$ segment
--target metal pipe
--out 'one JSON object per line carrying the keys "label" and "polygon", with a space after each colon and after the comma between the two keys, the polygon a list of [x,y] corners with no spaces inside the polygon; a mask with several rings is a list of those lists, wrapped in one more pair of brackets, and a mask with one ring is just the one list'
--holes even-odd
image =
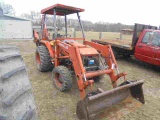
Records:
{"label": "metal pipe", "polygon": [[87,81],[85,73],[83,75],[85,81]]}
{"label": "metal pipe", "polygon": [[67,16],[65,14],[65,34],[67,38]]}
{"label": "metal pipe", "polygon": [[100,53],[98,53],[99,59],[99,61],[103,64],[101,65],[105,66],[102,60]]}
{"label": "metal pipe", "polygon": [[42,36],[41,40],[42,39],[44,35],[44,31],[45,21],[46,14],[45,14],[43,15],[42,16],[42,21],[43,21],[41,25],[41,33],[42,35],[41,38]]}
{"label": "metal pipe", "polygon": [[54,11],[54,35],[55,33],[54,39],[58,38],[57,37],[57,33],[56,24],[56,9],[52,10]]}
{"label": "metal pipe", "polygon": [[89,78],[102,75],[105,74],[110,74],[112,71],[112,69],[109,69],[105,70],[98,70],[94,72],[90,72],[86,73],[86,77]]}
{"label": "metal pipe", "polygon": [[85,41],[85,35],[82,23],[81,22],[81,21],[78,11],[77,14],[80,26],[81,27],[82,33],[84,39]]}

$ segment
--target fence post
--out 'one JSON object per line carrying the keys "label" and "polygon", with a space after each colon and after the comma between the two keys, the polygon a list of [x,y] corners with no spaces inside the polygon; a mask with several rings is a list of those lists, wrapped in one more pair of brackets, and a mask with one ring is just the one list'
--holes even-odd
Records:
{"label": "fence post", "polygon": [[102,39],[102,32],[99,32],[99,39]]}
{"label": "fence post", "polygon": [[122,40],[122,33],[120,33],[120,40]]}
{"label": "fence post", "polygon": [[76,38],[76,31],[74,29],[73,34],[73,38]]}

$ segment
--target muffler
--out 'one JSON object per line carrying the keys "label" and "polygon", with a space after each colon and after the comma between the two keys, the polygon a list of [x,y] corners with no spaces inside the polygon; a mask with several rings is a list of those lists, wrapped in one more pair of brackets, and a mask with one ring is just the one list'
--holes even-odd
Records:
{"label": "muffler", "polygon": [[142,86],[144,81],[142,80],[138,81],[126,81],[119,85],[118,87],[108,91],[103,91],[99,89],[99,90],[89,93],[84,99],[79,101],[77,104],[77,108],[76,113],[79,119],[89,120],[94,119],[94,117],[100,113],[101,112],[108,109],[109,108],[114,105],[124,100],[130,96],[131,96],[135,99],[144,104],[145,103],[144,98]]}

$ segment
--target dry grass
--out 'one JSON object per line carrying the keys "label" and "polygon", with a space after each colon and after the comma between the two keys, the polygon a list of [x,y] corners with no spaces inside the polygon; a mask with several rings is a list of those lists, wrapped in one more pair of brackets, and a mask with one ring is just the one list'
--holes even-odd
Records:
{"label": "dry grass", "polygon": [[[53,86],[52,81],[51,72],[46,72],[42,73],[37,70],[36,67],[35,61],[34,54],[36,47],[32,41],[15,41],[13,42],[10,41],[6,42],[1,42],[0,44],[3,43],[12,44],[16,44],[18,45],[20,49],[27,67],[32,86],[32,88],[35,98],[39,115],[40,120],[78,120],[78,119],[75,113],[76,109],[76,103],[80,100],[79,93],[77,85],[76,80],[73,81],[73,86],[72,90],[67,92],[63,93],[58,90]],[[117,120],[120,119],[124,120],[128,120],[132,119],[133,120],[149,120],[153,119],[155,120],[159,120],[160,110],[160,103],[159,105],[160,97],[160,69],[144,63],[138,61],[133,58],[131,58],[126,60],[124,59],[118,59],[117,61],[121,72],[125,71],[128,73],[127,78],[127,79],[132,80],[137,80],[144,79],[145,81],[144,85],[143,86],[145,99],[146,103],[139,108],[134,108],[132,104],[124,105],[126,106],[119,105],[118,110],[114,111],[114,109],[110,111],[104,119],[103,117],[104,120],[111,119]],[[111,89],[111,85],[108,76],[107,76],[99,83],[94,84],[95,87],[100,87],[105,90]],[[89,33],[88,31],[87,38],[90,39],[92,34],[95,38],[98,33]],[[110,33],[108,33],[108,37]]]}
{"label": "dry grass", "polygon": [[[102,39],[120,39],[120,33],[118,32],[102,32]],[[85,31],[85,36],[87,40],[95,39],[99,39],[99,32],[97,32],[87,31],[86,33]],[[122,38],[122,39],[127,40],[131,40],[132,39],[132,35],[124,35],[123,33]],[[80,31],[76,31],[76,36],[77,38],[81,38],[82,36],[82,32]],[[73,32],[69,32],[67,33],[71,35],[71,37],[75,36],[73,34]],[[60,31],[58,32],[63,35],[64,34],[66,34],[64,32]],[[51,35],[54,33],[50,32],[50,36]],[[51,39],[51,36],[50,37]]]}

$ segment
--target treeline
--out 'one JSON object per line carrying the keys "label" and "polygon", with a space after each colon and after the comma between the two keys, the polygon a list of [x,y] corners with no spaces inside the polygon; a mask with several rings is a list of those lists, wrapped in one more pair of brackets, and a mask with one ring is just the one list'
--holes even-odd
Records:
{"label": "treeline", "polygon": [[[133,29],[133,25],[126,25],[119,23],[115,23],[103,22],[99,22],[93,23],[89,21],[83,21],[82,19],[82,24],[84,28],[85,31],[89,31],[102,32],[120,32],[122,28],[123,29]],[[41,14],[38,12],[31,11],[30,14],[22,14],[21,17],[29,19],[32,19],[33,23],[33,25],[37,26],[41,25]],[[79,25],[78,20],[72,19],[68,19],[67,22],[67,26],[73,28],[75,28],[76,31],[80,30],[80,29]],[[59,17],[58,15],[57,20],[57,22],[56,23],[59,28],[61,28],[65,26],[64,19],[63,17]],[[47,16],[46,22],[48,26],[53,26],[53,16]]]}
{"label": "treeline", "polygon": [[[119,23],[115,23],[103,22],[99,22],[93,23],[89,21],[83,21],[82,19],[82,24],[85,31],[89,31],[102,32],[119,32],[123,29],[133,29],[133,25],[126,25]],[[72,19],[68,19],[67,24],[68,27],[75,28],[76,31],[79,31],[80,30],[80,26],[79,25],[78,20]],[[58,16],[57,21],[56,23],[59,28],[61,28],[65,26],[64,19],[63,19],[59,17]],[[53,26],[53,18],[47,18],[47,25],[52,26]],[[37,21],[37,20],[33,22],[33,25],[39,25],[41,24],[40,20]]]}

